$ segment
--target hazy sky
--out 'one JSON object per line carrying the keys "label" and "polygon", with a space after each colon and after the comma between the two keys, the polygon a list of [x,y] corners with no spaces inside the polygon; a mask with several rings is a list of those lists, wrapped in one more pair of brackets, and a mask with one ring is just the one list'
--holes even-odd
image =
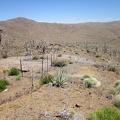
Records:
{"label": "hazy sky", "polygon": [[38,21],[50,22],[67,23],[72,23],[91,22],[104,22],[111,21],[120,20],[120,0],[0,0],[0,21],[6,20],[18,17],[24,17]]}

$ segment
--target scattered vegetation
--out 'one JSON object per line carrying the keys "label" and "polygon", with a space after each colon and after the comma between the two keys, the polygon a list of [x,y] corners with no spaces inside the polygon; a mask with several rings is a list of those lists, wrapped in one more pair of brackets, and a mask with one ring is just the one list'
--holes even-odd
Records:
{"label": "scattered vegetation", "polygon": [[16,77],[16,81],[18,81],[22,79],[20,78],[22,77],[18,76]]}
{"label": "scattered vegetation", "polygon": [[34,56],[33,59],[34,60],[38,60],[40,58],[38,56]]}
{"label": "scattered vegetation", "polygon": [[53,82],[54,82],[57,87],[63,87],[65,84],[69,79],[67,75],[62,71],[58,71],[54,76]]}
{"label": "scattered vegetation", "polygon": [[91,77],[87,75],[84,76],[80,79],[84,81],[83,82],[85,86],[85,87],[90,88],[92,88],[100,86],[100,82],[95,78]]}
{"label": "scattered vegetation", "polygon": [[115,96],[117,94],[117,90],[114,88],[112,89],[110,89],[109,94],[111,94]]}
{"label": "scattered vegetation", "polygon": [[117,90],[117,94],[120,94],[120,86],[119,84],[116,88]]}
{"label": "scattered vegetation", "polygon": [[67,61],[70,63],[68,64],[73,64],[73,61],[71,60]]}
{"label": "scattered vegetation", "polygon": [[43,86],[43,84],[47,84],[51,82],[52,82],[53,78],[54,77],[50,75],[46,75],[46,76],[40,79],[40,82]]}
{"label": "scattered vegetation", "polygon": [[117,87],[120,85],[120,80],[118,80],[116,81],[114,86]]}
{"label": "scattered vegetation", "polygon": [[93,112],[88,115],[87,120],[119,120],[120,118],[120,114],[116,109],[109,107],[105,107],[101,109],[99,109]]}
{"label": "scattered vegetation", "polygon": [[97,58],[102,57],[102,54],[97,52],[95,54],[96,59]]}
{"label": "scattered vegetation", "polygon": [[120,109],[120,98],[116,99],[115,100],[114,103],[115,101],[114,105]]}
{"label": "scattered vegetation", "polygon": [[114,86],[116,90],[116,94],[119,94],[120,92],[120,80],[118,80],[116,81]]}
{"label": "scattered vegetation", "polygon": [[6,89],[6,86],[10,84],[9,83],[8,81],[4,79],[0,79],[0,92]]}
{"label": "scattered vegetation", "polygon": [[10,69],[9,72],[9,76],[15,76],[19,75],[20,72],[19,71],[17,68],[14,67]]}
{"label": "scattered vegetation", "polygon": [[107,67],[108,72],[109,71],[116,72],[117,71],[117,67],[111,64],[110,63]]}
{"label": "scattered vegetation", "polygon": [[89,77],[91,76],[85,75],[80,79],[83,80],[87,78],[91,78]]}
{"label": "scattered vegetation", "polygon": [[104,86],[102,86],[102,91],[105,91],[106,89],[106,87]]}
{"label": "scattered vegetation", "polygon": [[2,58],[8,58],[8,55],[6,54],[2,54]]}
{"label": "scattered vegetation", "polygon": [[56,60],[52,62],[52,66],[55,67],[63,67],[67,65],[67,61],[63,60]]}
{"label": "scattered vegetation", "polygon": [[3,73],[6,74],[8,73],[8,70],[3,70]]}
{"label": "scattered vegetation", "polygon": [[58,57],[62,57],[62,54],[58,54]]}
{"label": "scattered vegetation", "polygon": [[43,55],[39,57],[41,58],[39,59],[45,59],[44,55]]}

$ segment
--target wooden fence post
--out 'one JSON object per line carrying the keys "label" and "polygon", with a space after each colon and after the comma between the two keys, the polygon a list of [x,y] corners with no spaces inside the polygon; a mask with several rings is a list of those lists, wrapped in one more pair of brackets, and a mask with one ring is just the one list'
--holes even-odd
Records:
{"label": "wooden fence post", "polygon": [[48,72],[48,54],[47,56],[47,74]]}
{"label": "wooden fence post", "polygon": [[52,57],[52,53],[51,56],[51,68],[52,66],[52,61],[53,63]]}
{"label": "wooden fence post", "polygon": [[22,75],[23,78],[23,73],[22,66],[22,62],[20,58],[20,68]]}
{"label": "wooden fence post", "polygon": [[42,78],[43,76],[43,69],[44,71],[43,67],[44,61],[43,63],[44,59],[42,59]]}

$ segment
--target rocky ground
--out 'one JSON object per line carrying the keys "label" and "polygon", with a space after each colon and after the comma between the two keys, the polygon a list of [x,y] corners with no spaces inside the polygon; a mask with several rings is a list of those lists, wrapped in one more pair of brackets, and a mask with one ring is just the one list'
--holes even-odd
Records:
{"label": "rocky ground", "polygon": [[[73,110],[77,113],[83,116],[86,118],[88,114],[89,113],[94,110],[95,110],[104,106],[114,106],[112,97],[108,94],[111,87],[113,86],[114,82],[120,78],[120,76],[113,72],[109,72],[106,70],[99,69],[94,67],[95,59],[94,59],[83,54],[82,54],[78,56],[67,55],[63,55],[60,59],[71,59],[74,61],[73,64],[69,64],[67,67],[63,67],[62,70],[66,72],[70,78],[70,79],[67,85],[63,88],[59,88],[54,86],[48,85],[44,85],[40,86],[39,83],[40,76],[41,64],[40,60],[34,61],[36,60],[29,60],[29,57],[13,57],[5,59],[1,59],[0,62],[0,72],[1,70],[0,76],[6,78],[10,83],[10,84],[7,88],[7,90],[0,93],[0,120],[59,120],[59,118],[55,116],[57,112],[64,109],[68,109]],[[3,69],[8,69],[14,66],[19,68],[19,62],[22,58],[24,70],[25,69],[30,70],[28,73],[24,73],[24,77],[19,77],[22,79],[17,81],[15,76],[9,76],[2,73]],[[83,75],[88,75],[96,78],[101,82],[101,86],[97,88],[85,88],[83,83],[80,79]],[[31,91],[31,81],[30,77],[32,69],[34,71],[34,75],[35,89]],[[54,74],[54,73],[61,68],[58,68],[50,67],[50,58],[49,61],[49,74]],[[46,61],[44,65],[45,67],[46,65]]]}

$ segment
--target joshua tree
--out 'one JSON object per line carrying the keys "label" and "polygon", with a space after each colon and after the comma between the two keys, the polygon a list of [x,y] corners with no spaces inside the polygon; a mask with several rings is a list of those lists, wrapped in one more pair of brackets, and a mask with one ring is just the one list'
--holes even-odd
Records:
{"label": "joshua tree", "polygon": [[1,46],[2,36],[1,38],[2,30],[0,28],[0,44]]}
{"label": "joshua tree", "polygon": [[49,45],[49,41],[45,40],[40,40],[38,47],[39,48],[40,48],[42,53],[44,54],[48,45]]}

